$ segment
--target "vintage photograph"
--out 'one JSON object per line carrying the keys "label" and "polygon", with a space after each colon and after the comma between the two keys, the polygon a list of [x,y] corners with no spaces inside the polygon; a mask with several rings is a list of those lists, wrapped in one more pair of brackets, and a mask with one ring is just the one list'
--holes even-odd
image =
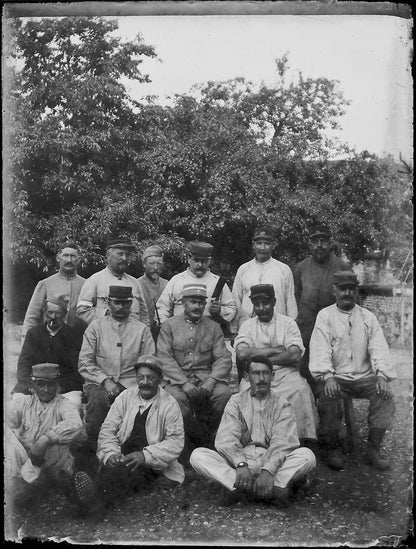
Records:
{"label": "vintage photograph", "polygon": [[384,2],[184,2],[88,2],[4,3],[2,23],[3,111],[3,254],[4,540],[22,543],[53,541],[81,545],[148,545],[316,547],[413,547],[413,146],[412,13],[409,5]]}

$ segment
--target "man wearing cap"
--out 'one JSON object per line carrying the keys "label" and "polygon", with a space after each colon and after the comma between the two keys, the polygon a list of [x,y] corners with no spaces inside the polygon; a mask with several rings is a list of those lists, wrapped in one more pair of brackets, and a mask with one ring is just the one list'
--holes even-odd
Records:
{"label": "man wearing cap", "polygon": [[72,242],[68,242],[61,245],[58,249],[56,258],[59,265],[59,272],[40,281],[36,286],[26,312],[23,324],[22,333],[23,338],[29,329],[41,325],[43,321],[43,312],[47,298],[54,296],[62,296],[67,303],[67,314],[65,320],[68,325],[77,328],[76,307],[79,295],[85,279],[77,274],[77,268],[81,259],[81,255],[78,245]]}
{"label": "man wearing cap", "polygon": [[332,250],[333,246],[331,242],[331,231],[327,225],[321,224],[310,227],[309,235],[309,244],[312,256],[306,258],[296,266],[294,273],[295,295],[298,307],[298,314],[296,321],[300,330],[305,348],[305,353],[301,360],[300,369],[301,373],[313,387],[314,383],[308,368],[310,339],[317,315],[319,311],[335,302],[332,284],[334,273],[339,270],[352,270],[348,264],[334,254]]}
{"label": "man wearing cap", "polygon": [[83,381],[78,371],[78,357],[82,339],[79,333],[64,322],[67,315],[67,303],[63,295],[56,297],[49,295],[46,299],[44,310],[45,321],[43,325],[32,327],[27,332],[17,364],[17,383],[12,392],[30,394],[32,388],[31,375],[33,366],[40,363],[48,362],[58,364],[60,368],[60,392],[65,393],[71,393],[70,397],[80,408],[81,404],[81,394]]}
{"label": "man wearing cap", "polygon": [[86,280],[79,297],[76,312],[77,316],[90,324],[93,320],[110,314],[107,298],[110,286],[123,286],[132,288],[133,294],[133,300],[131,308],[131,315],[141,321],[148,327],[150,323],[149,315],[143,293],[137,279],[132,276],[127,274],[126,271],[131,260],[131,255],[135,248],[130,240],[126,238],[119,238],[108,241],[106,255],[107,265],[104,269],[94,274]]}
{"label": "man wearing cap", "polygon": [[69,451],[68,445],[80,431],[82,427],[80,415],[72,402],[58,393],[59,385],[59,368],[57,364],[45,363],[33,365],[31,379],[33,395],[14,394],[12,399],[6,402],[5,426],[5,482],[6,504],[19,504],[28,507],[34,502],[40,484],[53,480],[62,488],[66,487],[65,479],[73,474],[73,459]]}
{"label": "man wearing cap", "polygon": [[151,331],[156,341],[159,330],[159,326],[155,319],[155,313],[156,303],[162,292],[167,285],[168,281],[160,276],[163,270],[163,252],[161,247],[153,244],[145,249],[142,256],[142,262],[144,269],[144,273],[138,280],[142,290],[146,303],[151,324]]}
{"label": "man wearing cap", "polygon": [[97,453],[101,465],[97,478],[84,478],[87,488],[92,485],[91,495],[97,490],[102,504],[113,503],[115,497],[122,498],[129,491],[138,491],[144,488],[158,485],[173,487],[183,482],[184,478],[183,468],[177,460],[183,448],[184,442],[183,418],[177,401],[159,386],[162,379],[162,361],[156,357],[151,355],[144,355],[139,357],[135,367],[135,385],[120,394],[115,400],[100,430]]}
{"label": "man wearing cap", "polygon": [[[243,363],[252,360],[252,356],[262,356],[268,358],[273,364],[274,377],[271,384],[272,390],[291,404],[296,420],[299,439],[316,440],[316,413],[314,399],[310,388],[305,379],[300,376],[298,369],[298,363],[304,351],[301,335],[298,327],[295,321],[287,316],[275,312],[276,300],[273,284],[259,284],[251,287],[250,297],[256,316],[245,321],[241,326],[234,343],[237,358]],[[240,383],[240,390],[247,389],[247,380],[242,379]]]}
{"label": "man wearing cap", "polygon": [[173,276],[167,284],[157,302],[157,307],[161,323],[173,316],[182,315],[184,309],[182,299],[182,294],[184,286],[188,284],[202,284],[206,286],[208,305],[204,311],[204,315],[210,316],[215,320],[221,322],[231,322],[236,313],[236,309],[231,292],[227,284],[224,284],[218,296],[214,295],[217,285],[221,282],[219,276],[212,273],[209,268],[211,263],[211,258],[213,249],[212,245],[207,243],[194,241],[189,243],[188,250],[188,261],[189,267],[183,272]]}
{"label": "man wearing cap", "polygon": [[276,299],[275,312],[285,315],[295,319],[297,315],[297,307],[294,292],[294,285],[292,272],[287,265],[271,257],[273,251],[277,243],[275,239],[275,229],[269,226],[262,226],[255,229],[252,243],[255,256],[252,260],[240,266],[237,271],[233,286],[232,293],[238,312],[231,326],[233,333],[237,333],[239,328],[244,321],[254,316],[253,307],[250,298],[250,287],[257,284],[273,284]]}
{"label": "man wearing cap", "polygon": [[386,431],[391,427],[395,407],[389,383],[397,377],[396,371],[389,359],[389,349],[381,328],[374,314],[356,304],[358,289],[358,281],[356,275],[350,271],[339,271],[334,274],[333,285],[336,303],[323,309],[318,313],[310,344],[310,372],[317,382],[316,390],[318,411],[320,418],[320,440],[326,451],[327,464],[336,471],[344,468],[344,462],[339,437],[342,416],[340,400],[344,394],[356,398],[365,398],[369,400],[368,424],[369,428],[367,452],[365,456],[365,461],[381,471],[390,468],[389,462],[380,456],[380,447]]}
{"label": "man wearing cap", "polygon": [[89,325],[85,332],[79,358],[79,372],[84,380],[84,391],[87,395],[86,416],[86,428],[91,447],[95,446],[101,425],[114,399],[122,390],[136,386],[134,366],[142,354],[155,354],[155,346],[149,328],[130,314],[134,298],[131,287],[121,286],[109,286],[108,302],[110,314],[96,319]]}
{"label": "man wearing cap", "polygon": [[206,448],[198,448],[193,451],[190,460],[192,467],[203,476],[221,484],[236,498],[247,494],[257,499],[269,501],[278,505],[287,504],[290,497],[302,486],[306,487],[308,483],[307,475],[316,465],[315,456],[309,448],[299,448],[296,422],[289,403],[271,390],[271,384],[273,377],[273,365],[267,357],[253,356],[247,366],[245,377],[249,385],[247,389],[231,397],[225,408],[215,440],[216,451]]}
{"label": "man wearing cap", "polygon": [[[182,299],[184,311],[180,316],[174,316],[163,323],[159,337],[157,356],[162,360],[164,378],[167,383],[164,388],[178,400],[184,418],[185,430],[189,438],[197,440],[202,438],[206,444],[208,439],[213,439],[226,403],[231,395],[228,385],[228,378],[231,368],[231,353],[227,350],[221,328],[218,323],[203,315],[207,297],[207,290],[205,285],[194,282],[183,286]],[[203,402],[205,410],[200,410],[200,402]],[[206,427],[204,435],[200,434],[202,427]]]}

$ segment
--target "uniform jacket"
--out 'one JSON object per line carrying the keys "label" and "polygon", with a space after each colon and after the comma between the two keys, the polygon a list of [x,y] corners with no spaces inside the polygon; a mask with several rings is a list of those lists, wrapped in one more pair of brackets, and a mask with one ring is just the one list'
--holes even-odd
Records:
{"label": "uniform jacket", "polygon": [[159,298],[162,293],[168,282],[165,278],[159,277],[156,283],[151,280],[145,275],[144,275],[137,279],[139,283],[143,293],[146,303],[149,315],[150,323],[155,319],[155,304]]}
{"label": "uniform jacket", "polygon": [[119,277],[115,276],[107,266],[106,268],[94,274],[86,280],[84,285],[80,293],[76,310],[77,316],[85,321],[89,324],[94,320],[110,314],[110,312],[107,300],[109,289],[111,285],[132,287],[133,299],[131,310],[131,315],[141,321],[147,326],[151,325],[146,304],[141,287],[136,278],[125,273]]}
{"label": "uniform jacket", "polygon": [[187,376],[193,374],[203,382],[209,376],[219,381],[227,381],[232,366],[231,354],[226,347],[222,331],[218,323],[204,316],[196,323],[186,320],[184,314],[167,319],[163,324],[159,335],[157,355],[162,361],[164,378],[175,384],[182,385],[187,381]]}
{"label": "uniform jacket", "polygon": [[[253,423],[253,415],[251,387],[244,391],[231,396],[226,406],[216,435],[215,446],[218,452],[235,468],[239,462],[246,461],[243,449],[251,444],[251,431]],[[299,447],[296,422],[289,403],[284,399],[279,398],[276,393],[271,392],[265,405],[262,417],[268,444],[268,449],[264,456],[262,468],[274,475],[281,466],[287,455]]]}
{"label": "uniform jacket", "polygon": [[[168,478],[182,483],[184,479],[183,467],[176,461],[181,453],[184,445],[184,431],[182,415],[176,399],[159,387],[157,396],[150,409],[145,425],[146,435],[149,445],[143,449],[146,465],[153,469],[161,471]],[[111,455],[121,456],[121,446],[129,437],[133,429],[135,418],[139,410],[138,387],[136,386],[124,391],[116,398],[109,411],[99,433],[97,455],[100,461],[105,464]]]}

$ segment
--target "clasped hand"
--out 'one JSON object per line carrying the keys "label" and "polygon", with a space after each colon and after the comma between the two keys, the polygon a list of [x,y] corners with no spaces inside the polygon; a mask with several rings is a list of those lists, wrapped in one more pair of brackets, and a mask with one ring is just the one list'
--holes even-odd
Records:
{"label": "clasped hand", "polygon": [[125,467],[133,472],[145,463],[144,455],[142,451],[135,451],[130,453],[125,456],[120,456],[114,455],[110,456],[107,462],[107,466],[114,468],[121,467]]}

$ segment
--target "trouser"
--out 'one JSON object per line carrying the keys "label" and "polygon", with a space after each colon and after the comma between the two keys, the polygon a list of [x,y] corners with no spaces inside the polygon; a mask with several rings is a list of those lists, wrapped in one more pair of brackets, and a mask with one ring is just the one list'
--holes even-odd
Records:
{"label": "trouser", "polygon": [[[225,407],[231,395],[229,388],[227,383],[217,381],[209,398],[198,397],[190,400],[180,385],[173,385],[169,383],[163,388],[168,392],[178,401],[183,416],[185,431],[192,444],[197,445],[210,445],[212,444],[222,416]],[[198,381],[189,380],[197,386],[202,384]]]}
{"label": "trouser", "polygon": [[[208,479],[218,482],[231,491],[235,489],[234,485],[236,480],[236,469],[230,465],[220,454],[212,450],[205,448],[198,448],[193,451],[190,459],[190,463],[194,469]],[[312,451],[307,448],[298,448],[287,455],[282,465],[276,472],[274,476],[274,487],[286,488],[290,481],[298,479],[313,470],[316,465],[316,460]],[[264,448],[255,448],[255,454],[252,452],[244,452],[246,461],[251,472],[256,477],[260,474],[264,461],[263,457],[267,450]],[[251,449],[254,447],[247,447]]]}
{"label": "trouser", "polygon": [[96,449],[97,441],[100,429],[113,402],[114,402],[114,398],[110,398],[103,386],[95,384],[89,384],[84,387],[84,391],[87,397],[85,425],[90,444]]}
{"label": "trouser", "polygon": [[355,398],[364,398],[369,400],[368,425],[370,431],[377,430],[385,430],[391,428],[393,415],[395,410],[395,405],[392,398],[384,399],[379,396],[376,391],[376,383],[375,376],[352,381],[340,379],[336,378],[341,388],[341,397],[337,399],[332,399],[324,395],[325,382],[321,381],[317,382],[316,388],[317,392],[317,406],[320,419],[319,439],[324,445],[332,447],[339,445],[338,434],[341,428],[343,413],[342,402],[341,400],[343,395]]}

